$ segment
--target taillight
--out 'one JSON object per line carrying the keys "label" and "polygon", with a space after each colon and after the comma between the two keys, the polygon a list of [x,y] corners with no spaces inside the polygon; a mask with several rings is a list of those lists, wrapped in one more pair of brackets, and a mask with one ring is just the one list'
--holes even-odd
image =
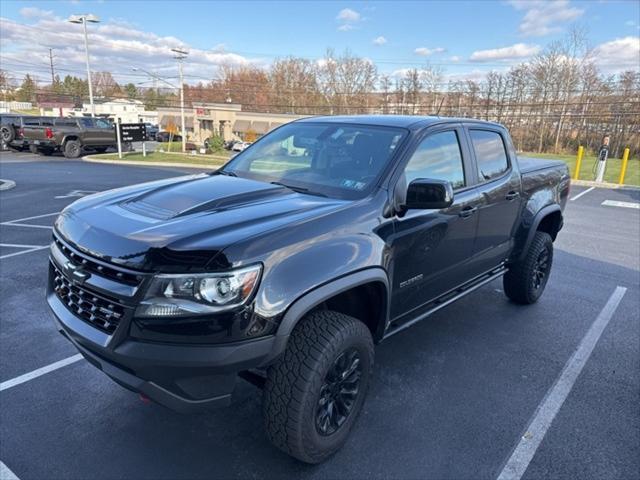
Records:
{"label": "taillight", "polygon": [[50,139],[54,137],[53,132],[51,128],[49,127],[48,126],[45,130],[45,135],[47,139]]}
{"label": "taillight", "polygon": [[25,137],[24,136],[24,128],[22,127],[18,129],[18,136],[21,138]]}

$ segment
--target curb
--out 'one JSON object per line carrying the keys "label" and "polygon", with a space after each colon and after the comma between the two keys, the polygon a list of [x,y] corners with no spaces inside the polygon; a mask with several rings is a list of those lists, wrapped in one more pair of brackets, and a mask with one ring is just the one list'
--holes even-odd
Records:
{"label": "curb", "polygon": [[572,185],[594,187],[598,188],[615,189],[636,189],[634,190],[640,189],[640,186],[631,185],[605,182],[599,182],[583,180],[573,180],[572,178],[571,183]]}
{"label": "curb", "polygon": [[0,191],[10,190],[16,186],[16,184],[13,180],[0,179]]}
{"label": "curb", "polygon": [[222,166],[224,163],[219,165],[192,163],[161,162],[154,162],[119,159],[120,160],[103,159],[92,156],[86,156],[81,159],[84,161],[94,163],[114,164],[123,165],[150,166],[155,167],[178,167],[203,169],[216,169]]}

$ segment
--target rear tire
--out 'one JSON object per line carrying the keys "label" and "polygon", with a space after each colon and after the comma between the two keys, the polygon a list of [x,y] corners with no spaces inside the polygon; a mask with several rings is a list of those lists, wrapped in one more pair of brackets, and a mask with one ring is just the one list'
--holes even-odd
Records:
{"label": "rear tire", "polygon": [[533,304],[540,298],[546,286],[552,266],[553,256],[553,241],[550,235],[545,232],[537,231],[524,258],[513,264],[503,278],[504,293],[513,301],[520,304]]}
{"label": "rear tire", "polygon": [[366,325],[357,319],[332,311],[318,311],[308,315],[294,328],[283,355],[268,369],[264,392],[263,415],[268,438],[274,445],[288,454],[304,462],[313,464],[320,463],[334,453],[345,443],[363,405],[371,375],[374,354],[372,337]]}
{"label": "rear tire", "polygon": [[82,150],[82,146],[80,142],[76,140],[70,140],[65,143],[64,148],[64,156],[67,158],[77,158],[81,156]]}
{"label": "rear tire", "polygon": [[15,130],[13,126],[11,125],[4,125],[0,127],[0,140],[3,142],[8,145],[10,143],[15,139]]}

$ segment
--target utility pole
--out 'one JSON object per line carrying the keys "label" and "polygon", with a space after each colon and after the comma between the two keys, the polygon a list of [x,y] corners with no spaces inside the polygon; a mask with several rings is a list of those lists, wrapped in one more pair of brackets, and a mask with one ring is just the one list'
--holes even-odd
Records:
{"label": "utility pole", "polygon": [[54,71],[53,54],[53,49],[51,48],[49,48],[49,56],[51,72],[52,89],[55,83],[55,75]]}
{"label": "utility pole", "polygon": [[177,55],[174,57],[178,62],[179,69],[180,89],[180,98],[181,120],[182,150],[184,154],[186,151],[186,133],[185,122],[184,99],[184,91],[183,68],[183,61],[188,54],[188,52],[177,48],[171,50]]}
{"label": "utility pole", "polygon": [[90,66],[89,51],[87,29],[87,22],[95,23],[99,23],[99,19],[95,15],[89,14],[85,14],[83,15],[73,15],[68,20],[69,22],[83,25],[84,38],[86,58],[87,77],[90,101],[91,109],[91,116],[95,118],[95,107],[93,99],[93,94],[91,74]]}

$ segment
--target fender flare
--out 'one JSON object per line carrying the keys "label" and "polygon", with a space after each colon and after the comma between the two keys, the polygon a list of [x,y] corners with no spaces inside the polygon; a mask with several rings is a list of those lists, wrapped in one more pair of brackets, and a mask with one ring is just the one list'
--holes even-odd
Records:
{"label": "fender flare", "polygon": [[74,140],[74,139],[80,142],[81,145],[83,145],[82,141],[81,141],[79,136],[75,134],[69,134],[64,136],[60,144],[60,148],[64,149],[65,146],[68,140]]}
{"label": "fender flare", "polygon": [[[311,310],[332,297],[353,288],[372,282],[380,282],[384,284],[388,298],[389,294],[389,280],[386,271],[380,267],[372,267],[352,273],[331,281],[313,289],[299,297],[287,308],[276,333],[272,353],[268,360],[272,360],[282,353],[286,347],[287,342],[291,333],[300,320]],[[389,301],[387,297],[385,319],[388,318]]]}
{"label": "fender flare", "polygon": [[540,209],[534,218],[529,229],[526,240],[520,253],[517,260],[519,260],[525,257],[528,250],[534,237],[538,227],[544,218],[553,213],[558,212],[562,213],[561,207],[557,204],[552,204],[554,205],[549,205]]}

